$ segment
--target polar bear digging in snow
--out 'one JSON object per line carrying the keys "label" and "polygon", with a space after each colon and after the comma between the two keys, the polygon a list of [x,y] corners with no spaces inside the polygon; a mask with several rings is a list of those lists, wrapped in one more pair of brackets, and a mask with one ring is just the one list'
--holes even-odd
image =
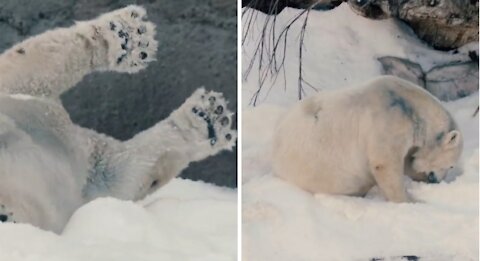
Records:
{"label": "polar bear digging in snow", "polygon": [[4,52],[0,57],[0,221],[30,223],[44,229],[60,232],[70,217],[77,208],[98,197],[109,196],[127,200],[139,200],[160,187],[176,176],[192,162],[201,160],[222,150],[232,148],[236,139],[236,132],[231,130],[232,114],[227,108],[222,94],[199,89],[165,120],[125,142],[120,141],[73,124],[59,100],[60,94],[72,87],[86,75],[94,71],[114,71],[132,73],[138,72],[155,59],[157,44],[155,40],[155,26],[146,20],[146,11],[138,6],[130,6],[100,16],[95,20],[80,22],[69,28],[56,29],[28,39]]}
{"label": "polar bear digging in snow", "polygon": [[383,76],[356,88],[349,88],[331,91],[322,91],[317,95],[304,100],[295,105],[280,122],[274,137],[272,158],[274,171],[276,175],[310,192],[360,196],[365,195],[376,183],[389,201],[406,202],[411,201],[404,187],[404,174],[417,181],[436,183],[444,178],[448,169],[455,165],[461,154],[463,143],[461,134],[450,114],[445,110],[437,99],[416,85],[392,76]]}

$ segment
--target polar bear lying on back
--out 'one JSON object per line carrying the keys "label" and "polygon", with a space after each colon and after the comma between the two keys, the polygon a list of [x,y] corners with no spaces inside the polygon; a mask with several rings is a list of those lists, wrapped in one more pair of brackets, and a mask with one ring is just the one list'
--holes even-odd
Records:
{"label": "polar bear lying on back", "polygon": [[127,200],[140,200],[171,180],[192,162],[200,160],[234,146],[236,133],[231,128],[231,113],[227,108],[222,94],[199,89],[167,118],[125,142],[120,141],[74,124],[60,102],[59,97],[61,93],[71,88],[89,73],[96,71],[138,72],[154,60],[157,47],[154,24],[146,21],[146,11],[138,6],[130,6],[100,16],[95,20],[80,22],[71,27],[52,30],[31,38],[14,46],[0,55],[0,222],[30,223],[44,229],[61,232],[70,217],[77,208],[98,197],[109,196]]}
{"label": "polar bear lying on back", "polygon": [[410,201],[405,189],[403,175],[409,175],[413,180],[437,183],[444,178],[448,169],[455,165],[460,156],[463,144],[461,134],[450,114],[445,110],[437,99],[416,85],[392,76],[384,76],[367,83],[360,87],[331,91],[323,91],[317,95],[301,101],[290,110],[280,123],[276,132],[273,143],[273,165],[276,175],[313,193],[323,193],[364,196],[376,183],[390,202],[406,202]]}

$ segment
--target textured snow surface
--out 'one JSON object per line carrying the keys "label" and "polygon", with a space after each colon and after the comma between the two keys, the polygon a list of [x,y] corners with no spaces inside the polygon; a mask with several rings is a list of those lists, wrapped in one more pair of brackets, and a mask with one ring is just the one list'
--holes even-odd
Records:
{"label": "textured snow surface", "polygon": [[[479,178],[478,117],[471,117],[478,105],[478,94],[452,102],[444,104],[457,121],[464,135],[465,143],[461,161],[448,177],[448,181],[440,184],[429,184],[407,181],[407,190],[418,203],[410,204],[398,204],[387,202],[376,187],[365,198],[324,195],[312,195],[273,176],[268,158],[271,138],[277,121],[286,109],[297,100],[298,54],[298,37],[302,23],[292,25],[287,44],[286,73],[286,86],[282,75],[274,83],[267,81],[256,107],[249,106],[250,98],[258,87],[258,63],[254,64],[252,71],[242,86],[243,102],[243,252],[244,260],[252,261],[273,260],[280,261],[299,260],[303,261],[324,260],[332,261],[371,260],[378,257],[387,260],[408,260],[404,256],[419,256],[420,260],[455,261],[478,260],[479,245],[478,236],[478,184]],[[305,38],[304,71],[306,80],[320,89],[351,87],[381,74],[381,67],[376,58],[387,55],[407,58],[420,64],[426,69],[434,65],[464,57],[435,51],[425,46],[403,27],[391,20],[372,21],[356,15],[344,4],[331,12],[311,12]],[[244,46],[243,64],[248,64],[254,51],[265,16],[259,13]],[[286,8],[277,19],[277,30],[300,11]],[[305,87],[306,94],[310,94],[314,91]]]}
{"label": "textured snow surface", "polygon": [[41,230],[26,224],[0,224],[0,260],[17,261],[15,260],[50,261],[62,260],[77,261],[111,261],[188,260],[200,260],[211,261],[236,260],[237,250],[237,195],[236,190],[218,187],[205,183],[176,179],[141,202],[136,203],[109,198],[103,198],[95,200],[77,210],[61,235]]}

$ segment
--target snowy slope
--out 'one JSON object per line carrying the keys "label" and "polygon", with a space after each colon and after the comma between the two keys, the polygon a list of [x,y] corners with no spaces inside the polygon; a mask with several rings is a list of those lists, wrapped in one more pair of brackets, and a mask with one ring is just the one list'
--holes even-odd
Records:
{"label": "snowy slope", "polygon": [[45,261],[65,260],[72,261],[108,261],[191,260],[236,260],[237,228],[237,195],[236,190],[218,187],[205,183],[176,179],[143,201],[136,203],[109,198],[97,199],[77,210],[61,235],[46,232],[26,224],[0,224],[0,260]]}
{"label": "snowy slope", "polygon": [[[323,195],[313,196],[273,176],[268,159],[270,142],[276,122],[287,108],[297,100],[298,38],[302,22],[292,26],[287,46],[286,71],[286,86],[281,75],[273,85],[267,81],[266,86],[272,86],[271,92],[263,88],[257,107],[249,106],[250,97],[258,89],[258,72],[256,63],[242,88],[243,102],[243,193],[243,260],[253,261],[272,260],[309,260],[370,260],[375,257],[397,260],[406,255],[423,257],[421,260],[458,261],[478,260],[478,184],[479,158],[478,117],[471,117],[478,105],[478,94],[473,96],[445,104],[458,123],[465,137],[464,151],[460,164],[448,178],[449,183],[431,184],[408,182],[407,190],[419,203],[411,204],[398,204],[387,202],[375,187],[366,198]],[[320,89],[349,87],[381,74],[381,67],[376,58],[387,55],[407,58],[420,64],[425,71],[435,64],[464,58],[462,53],[455,55],[434,51],[424,45],[402,26],[391,20],[372,21],[356,15],[343,3],[331,12],[311,12],[305,38],[304,70],[306,80]],[[266,16],[256,13],[256,21],[244,46],[243,65],[248,64],[256,46],[256,41]],[[300,11],[286,8],[277,19],[278,29]],[[314,91],[306,87],[305,91],[310,94]]]}

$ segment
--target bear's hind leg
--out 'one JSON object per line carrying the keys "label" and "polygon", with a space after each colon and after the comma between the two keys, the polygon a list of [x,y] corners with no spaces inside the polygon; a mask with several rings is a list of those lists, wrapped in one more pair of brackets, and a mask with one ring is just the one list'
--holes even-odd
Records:
{"label": "bear's hind leg", "polygon": [[[125,162],[130,166],[121,169],[136,169],[140,166],[145,167],[139,179],[144,180],[139,187],[152,187],[151,192],[178,175],[192,162],[199,161],[224,150],[231,150],[236,141],[236,131],[231,129],[233,113],[227,109],[227,103],[222,94],[214,92],[208,92],[201,88],[196,91],[176,110],[167,118],[154,126],[138,134],[130,140],[124,143],[126,151],[113,156],[120,158],[125,154],[129,158],[125,160],[113,160]],[[141,195],[136,199],[144,197],[144,192],[133,191],[129,194]],[[127,173],[117,173],[121,176],[129,176],[132,172]],[[118,191],[128,191],[129,189],[122,188]]]}
{"label": "bear's hind leg", "polygon": [[86,75],[94,71],[112,71],[134,73],[146,67],[149,62],[155,60],[157,45],[155,38],[155,24],[145,21],[146,11],[141,7],[132,5],[103,15],[93,20],[77,22],[74,26],[52,30],[30,38],[14,46],[0,55],[0,93],[13,94],[22,94],[52,99],[58,101],[61,94],[74,86]]}
{"label": "bear's hind leg", "polygon": [[201,160],[222,150],[226,149],[230,149],[235,145],[236,137],[236,131],[231,129],[233,113],[227,109],[227,103],[222,94],[215,92],[208,92],[204,89],[200,88],[191,95],[179,108],[172,112],[170,116],[149,129],[145,130],[134,137],[126,143],[127,147],[132,148],[141,148],[143,151],[156,158],[163,154],[165,150],[181,152],[184,157],[188,158],[188,162]]}

